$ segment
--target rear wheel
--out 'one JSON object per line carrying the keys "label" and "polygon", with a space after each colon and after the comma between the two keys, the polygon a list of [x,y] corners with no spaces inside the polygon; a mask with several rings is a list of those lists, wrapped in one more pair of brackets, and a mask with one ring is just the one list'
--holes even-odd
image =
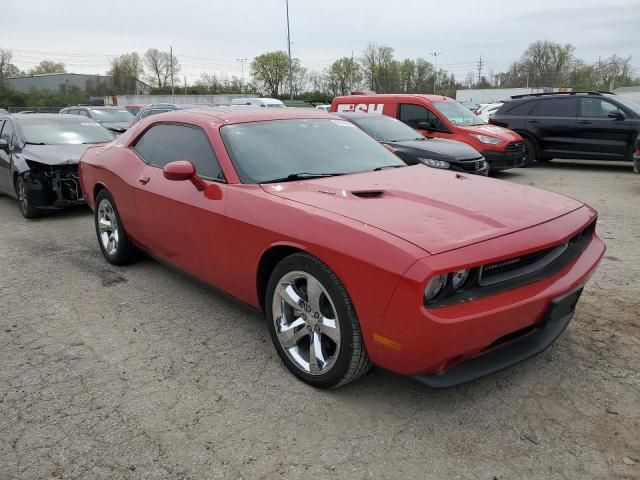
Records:
{"label": "rear wheel", "polygon": [[39,211],[34,207],[30,204],[29,198],[27,194],[27,186],[25,180],[21,175],[16,180],[16,193],[17,193],[20,210],[24,218],[29,219],[35,218],[39,215]]}
{"label": "rear wheel", "polygon": [[137,249],[129,240],[124,228],[119,214],[114,201],[110,193],[106,190],[101,190],[96,197],[95,202],[95,227],[99,245],[104,256],[109,262],[115,265],[123,265],[129,263],[135,259],[137,254]]}
{"label": "rear wheel", "polygon": [[532,140],[528,138],[524,138],[525,150],[526,159],[524,165],[527,166],[531,165],[536,162],[538,157],[538,153],[537,148],[535,144]]}
{"label": "rear wheel", "polygon": [[297,253],[282,260],[273,271],[268,284],[265,304],[269,331],[278,354],[291,372],[306,383],[316,387],[329,388],[344,385],[364,375],[371,367],[354,307],[345,288],[333,272],[319,260],[307,254]]}

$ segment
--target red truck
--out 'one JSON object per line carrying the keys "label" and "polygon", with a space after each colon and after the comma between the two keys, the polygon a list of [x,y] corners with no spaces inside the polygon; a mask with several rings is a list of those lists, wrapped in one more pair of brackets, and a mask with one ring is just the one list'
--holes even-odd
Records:
{"label": "red truck", "polygon": [[333,99],[331,112],[363,112],[387,115],[398,119],[427,136],[461,141],[468,144],[480,152],[489,164],[491,171],[501,170],[523,166],[526,161],[525,145],[520,135],[508,129],[488,124],[456,101],[448,97],[437,95],[407,94],[366,94],[360,95],[339,96]]}

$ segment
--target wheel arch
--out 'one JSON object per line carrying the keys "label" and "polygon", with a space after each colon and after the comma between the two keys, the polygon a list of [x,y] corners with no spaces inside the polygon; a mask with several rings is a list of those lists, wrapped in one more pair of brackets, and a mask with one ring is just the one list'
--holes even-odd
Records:
{"label": "wheel arch", "polygon": [[280,261],[289,256],[296,253],[310,253],[303,246],[290,243],[281,243],[272,245],[265,249],[260,256],[256,272],[256,287],[260,308],[264,310],[265,306],[265,299],[268,281],[273,271]]}

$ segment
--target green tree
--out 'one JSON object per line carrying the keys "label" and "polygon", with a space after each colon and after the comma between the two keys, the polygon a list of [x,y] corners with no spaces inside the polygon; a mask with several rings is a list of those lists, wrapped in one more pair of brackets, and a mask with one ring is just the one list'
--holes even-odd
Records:
{"label": "green tree", "polygon": [[140,77],[144,74],[144,70],[142,60],[136,52],[132,52],[120,56],[112,60],[109,75],[112,79],[112,85],[111,89],[114,94],[137,94],[137,83]]}
{"label": "green tree", "polygon": [[363,53],[361,63],[365,80],[368,87],[379,93],[387,93],[397,91],[400,89],[399,67],[398,63],[394,58],[394,52],[393,48],[384,46],[378,46],[374,44],[369,44]]}
{"label": "green tree", "polygon": [[250,67],[251,75],[254,82],[271,96],[276,98],[281,91],[284,84],[288,77],[289,69],[289,62],[287,53],[283,51],[274,51],[265,53],[254,58]]}
{"label": "green tree", "polygon": [[66,71],[64,63],[58,63],[48,60],[43,60],[28,72],[33,75],[43,74],[62,73],[66,73]]}
{"label": "green tree", "polygon": [[335,61],[331,66],[328,73],[328,86],[334,95],[346,95],[359,87],[363,79],[361,68],[359,64],[352,58],[346,56]]}

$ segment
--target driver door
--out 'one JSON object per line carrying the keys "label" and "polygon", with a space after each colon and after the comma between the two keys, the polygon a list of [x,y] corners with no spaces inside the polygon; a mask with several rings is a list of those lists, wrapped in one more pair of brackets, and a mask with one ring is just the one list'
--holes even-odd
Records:
{"label": "driver door", "polygon": [[[229,244],[225,241],[226,186],[216,156],[206,133],[195,125],[168,123],[156,123],[144,133],[132,148],[147,163],[137,179],[134,193],[139,219],[139,241],[154,255],[207,282],[221,285],[221,273]],[[214,199],[208,198],[189,181],[172,181],[165,178],[162,170],[165,165],[178,160],[186,160],[195,164],[198,175],[208,184],[216,183],[222,193],[221,198]]]}
{"label": "driver door", "polygon": [[[409,126],[417,130],[424,135],[441,138],[450,138],[450,132],[439,116],[422,105],[404,103],[399,105],[398,110],[398,119]],[[429,130],[419,129],[417,125],[421,123],[428,123],[431,127]]]}

